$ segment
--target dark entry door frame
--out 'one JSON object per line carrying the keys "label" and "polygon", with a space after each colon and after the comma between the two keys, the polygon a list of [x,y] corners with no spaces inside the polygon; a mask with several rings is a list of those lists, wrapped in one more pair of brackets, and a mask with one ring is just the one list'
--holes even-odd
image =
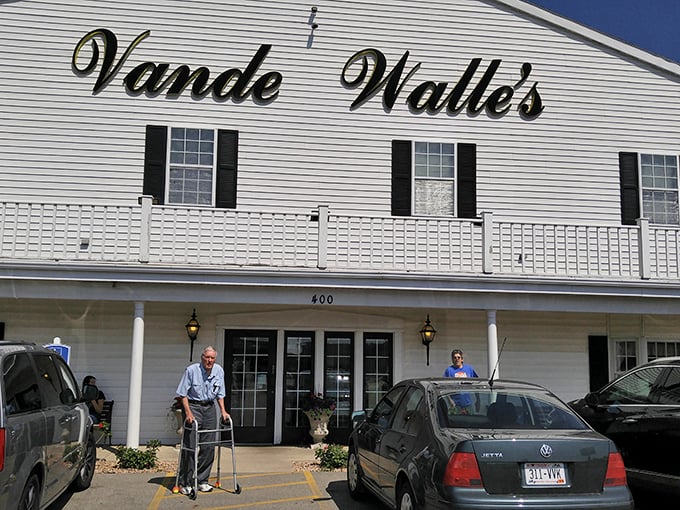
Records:
{"label": "dark entry door frame", "polygon": [[225,353],[224,360],[227,408],[234,423],[234,439],[237,444],[274,444],[274,429],[276,377],[277,330],[225,330]]}

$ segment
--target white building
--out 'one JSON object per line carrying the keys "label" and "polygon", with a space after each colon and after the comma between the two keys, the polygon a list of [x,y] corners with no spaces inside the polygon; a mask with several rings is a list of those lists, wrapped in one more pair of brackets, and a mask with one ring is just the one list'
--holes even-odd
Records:
{"label": "white building", "polygon": [[[19,0],[0,2],[0,113],[0,315],[5,337],[47,344],[56,336],[71,347],[71,366],[78,377],[93,374],[109,400],[114,398],[113,441],[134,446],[152,439],[177,441],[169,406],[191,350],[185,327],[194,309],[201,326],[192,356],[196,362],[204,345],[214,345],[227,374],[228,404],[237,425],[237,442],[276,443],[304,442],[308,426],[296,400],[313,389],[339,398],[330,439],[340,441],[347,435],[350,410],[371,407],[386,385],[406,377],[442,375],[453,348],[461,348],[482,377],[490,377],[505,341],[496,375],[544,384],[565,399],[577,398],[625,368],[658,356],[680,352],[680,222],[678,216],[678,155],[680,151],[680,66],[518,0],[163,1],[159,2]],[[427,358],[419,333],[428,316],[437,333]]]}

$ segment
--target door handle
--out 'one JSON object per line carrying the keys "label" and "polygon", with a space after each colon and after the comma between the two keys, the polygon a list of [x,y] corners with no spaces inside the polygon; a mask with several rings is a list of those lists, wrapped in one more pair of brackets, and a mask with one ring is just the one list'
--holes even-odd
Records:
{"label": "door handle", "polygon": [[634,418],[626,418],[622,420],[622,423],[627,424],[634,424],[638,422],[638,419]]}

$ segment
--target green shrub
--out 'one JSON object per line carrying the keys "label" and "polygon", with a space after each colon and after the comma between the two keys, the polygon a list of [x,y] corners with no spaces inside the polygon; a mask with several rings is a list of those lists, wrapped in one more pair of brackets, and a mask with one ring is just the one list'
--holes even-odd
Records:
{"label": "green shrub", "polygon": [[318,460],[322,469],[328,471],[345,467],[347,463],[348,455],[347,447],[337,444],[327,444],[315,451],[315,456]]}
{"label": "green shrub", "polygon": [[117,459],[117,467],[124,469],[144,469],[155,468],[158,461],[157,452],[161,444],[159,440],[151,440],[147,443],[146,450],[143,450],[121,446],[117,450],[115,454]]}

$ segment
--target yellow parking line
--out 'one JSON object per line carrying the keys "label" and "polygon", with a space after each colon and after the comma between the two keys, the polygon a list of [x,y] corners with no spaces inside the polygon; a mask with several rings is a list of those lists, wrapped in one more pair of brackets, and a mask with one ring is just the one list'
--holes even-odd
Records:
{"label": "yellow parking line", "polygon": [[166,473],[166,477],[163,481],[159,486],[157,491],[152,500],[146,510],[158,510],[161,502],[165,496],[165,492],[169,489],[165,482],[170,479],[171,481],[170,491],[174,485],[174,480],[175,478],[174,473],[170,472],[171,473]]}
{"label": "yellow parking line", "polygon": [[[324,494],[309,471],[302,472],[305,480],[301,481],[259,485],[246,487],[241,487],[241,491],[249,491],[300,485],[306,485],[310,487],[311,495],[300,496],[287,498],[259,501],[248,503],[241,502],[229,505],[207,508],[204,510],[223,510],[279,504],[289,502],[309,500],[311,498],[318,504],[321,509],[329,508],[326,501]],[[172,497],[177,497],[177,495],[172,493],[168,494],[175,482],[175,477],[174,473],[167,473],[163,483],[161,483],[152,500],[146,510],[159,510],[162,500]],[[277,475],[289,475],[290,473],[280,473],[256,474],[243,476],[238,478],[250,478]],[[226,492],[232,492],[222,487],[220,488]]]}
{"label": "yellow parking line", "polygon": [[312,475],[310,471],[305,471],[304,474],[306,479],[309,484],[316,502],[323,509],[328,507],[327,503],[323,497],[321,490]]}

